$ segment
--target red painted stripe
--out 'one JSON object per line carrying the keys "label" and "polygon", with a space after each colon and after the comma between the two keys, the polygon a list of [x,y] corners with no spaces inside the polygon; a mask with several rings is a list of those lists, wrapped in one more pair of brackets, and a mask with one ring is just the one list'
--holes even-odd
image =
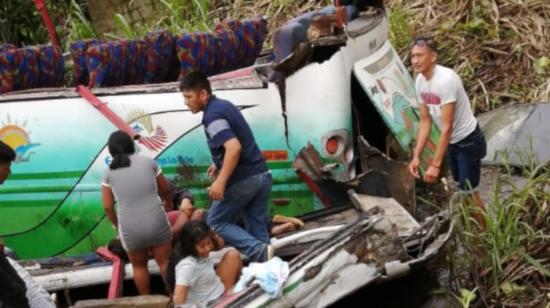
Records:
{"label": "red painted stripe", "polygon": [[144,138],[140,138],[139,141],[142,144],[151,150],[157,150],[157,149],[156,145],[152,143],[149,139]]}
{"label": "red painted stripe", "polygon": [[162,147],[162,143],[161,143],[157,141],[154,138],[148,137],[144,138],[141,139],[143,139],[154,147],[156,148],[154,149],[160,149]]}

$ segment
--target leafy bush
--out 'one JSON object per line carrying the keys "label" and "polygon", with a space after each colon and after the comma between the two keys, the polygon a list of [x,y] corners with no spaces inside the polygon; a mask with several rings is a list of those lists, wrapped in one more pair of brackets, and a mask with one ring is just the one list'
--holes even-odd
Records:
{"label": "leafy bush", "polygon": [[[24,1],[0,1],[0,38],[2,42],[14,44],[18,46],[23,46],[48,43],[50,39],[40,14],[32,0],[26,0]],[[50,16],[56,27],[57,32],[61,41],[66,41],[65,37],[67,32],[70,34],[72,30],[67,27],[66,21],[71,19],[69,18],[71,9],[74,5],[81,6],[86,6],[86,0],[47,0],[46,3]],[[74,37],[69,35],[67,39]],[[82,16],[86,15],[82,12]]]}
{"label": "leafy bush", "polygon": [[[550,300],[548,296],[550,281],[550,166],[537,164],[530,158],[530,163],[520,170],[521,177],[515,176],[518,171],[508,166],[505,167],[505,174],[498,178],[493,188],[493,198],[486,208],[485,220],[487,227],[486,232],[479,232],[477,225],[471,217],[472,209],[464,203],[458,204],[458,214],[455,243],[453,258],[461,287],[469,289],[475,288],[479,294],[478,300],[483,306],[508,307],[548,307]],[[506,195],[502,191],[510,191]],[[524,156],[529,160],[529,155]]]}

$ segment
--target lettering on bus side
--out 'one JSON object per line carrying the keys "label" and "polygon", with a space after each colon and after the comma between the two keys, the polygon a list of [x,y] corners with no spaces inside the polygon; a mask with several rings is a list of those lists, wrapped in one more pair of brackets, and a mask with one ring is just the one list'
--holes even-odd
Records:
{"label": "lettering on bus side", "polygon": [[284,150],[264,150],[266,151],[262,151],[262,155],[266,161],[287,161],[288,159],[288,151]]}

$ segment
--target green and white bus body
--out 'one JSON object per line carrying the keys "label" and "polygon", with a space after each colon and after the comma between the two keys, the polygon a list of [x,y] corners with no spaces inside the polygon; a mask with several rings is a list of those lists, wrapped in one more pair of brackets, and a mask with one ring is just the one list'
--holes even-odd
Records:
{"label": "green and white bus body", "polygon": [[[261,64],[211,78],[215,96],[229,100],[239,107],[250,126],[272,172],[274,181],[270,199],[270,213],[294,216],[318,210],[324,206],[294,171],[291,164],[301,148],[310,143],[322,152],[324,158],[352,166],[344,170],[353,174],[353,139],[358,134],[380,134],[387,130],[394,133],[402,147],[408,152],[415,135],[407,121],[417,125],[416,97],[412,80],[388,40],[388,23],[384,9],[350,21],[346,34],[331,54],[323,59],[306,64],[284,78],[284,83],[270,81],[265,72],[273,68],[274,64]],[[16,150],[18,159],[12,165],[12,174],[0,188],[0,238],[23,259],[63,255],[75,255],[92,251],[116,236],[105,215],[101,203],[100,182],[110,160],[106,144],[108,136],[118,128],[111,119],[100,112],[72,89],[60,88],[0,95],[0,138]],[[205,174],[211,159],[201,121],[202,114],[192,114],[186,106],[176,83],[160,84],[94,89],[94,93],[105,105],[146,141],[138,144],[139,153],[156,159],[166,176],[191,189],[195,196],[198,208],[210,205],[205,190],[210,183]],[[393,111],[406,117],[390,123],[382,108],[378,110],[388,127],[366,133],[355,128],[352,119],[364,116],[352,113],[353,104],[393,107]],[[366,99],[354,102],[351,83],[355,81],[362,85]],[[391,81],[382,92],[379,79]],[[361,65],[376,66],[376,71],[363,70]],[[380,57],[380,53],[387,54],[389,49],[393,54],[392,58]]]}

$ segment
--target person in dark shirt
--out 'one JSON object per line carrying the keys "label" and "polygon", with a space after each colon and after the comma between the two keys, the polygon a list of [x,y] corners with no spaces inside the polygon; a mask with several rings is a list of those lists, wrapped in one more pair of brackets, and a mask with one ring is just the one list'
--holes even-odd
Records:
{"label": "person in dark shirt", "polygon": [[[202,123],[204,127],[213,163],[208,169],[208,175],[214,180],[208,190],[209,197],[213,201],[207,217],[207,223],[229,244],[235,247],[252,261],[262,262],[273,256],[273,250],[269,243],[269,234],[267,224],[268,197],[271,190],[272,178],[265,161],[257,145],[251,130],[239,109],[230,102],[216,97],[212,93],[209,81],[201,72],[191,72],[184,77],[180,84],[185,103],[193,113],[203,112]],[[244,229],[233,222],[241,213],[246,226]]]}
{"label": "person in dark shirt", "polygon": [[[0,307],[29,307],[29,303],[26,297],[26,286],[24,282],[9,262],[4,252],[4,245],[2,240],[0,238]],[[6,180],[11,173],[11,163],[16,159],[16,154],[13,149],[0,140],[0,186]]]}

